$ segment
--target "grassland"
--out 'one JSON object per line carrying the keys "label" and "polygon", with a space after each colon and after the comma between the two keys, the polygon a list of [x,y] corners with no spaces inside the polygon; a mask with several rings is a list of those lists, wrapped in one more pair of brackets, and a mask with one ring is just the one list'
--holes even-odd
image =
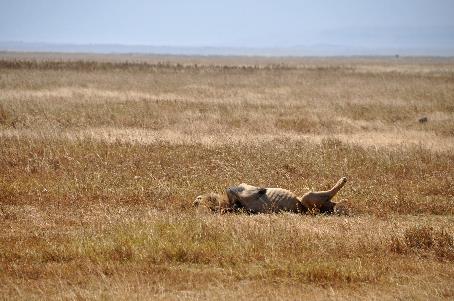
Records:
{"label": "grassland", "polygon": [[[73,55],[0,53],[0,299],[170,299],[373,300],[448,300],[454,298],[454,90],[454,59],[415,58],[287,59],[255,58]],[[327,189],[343,175],[350,179],[336,198],[349,205],[351,216],[209,214],[195,211],[190,205],[196,195],[243,182],[268,187],[282,186],[301,195],[311,189]],[[424,123],[417,122],[423,115],[429,119]]]}

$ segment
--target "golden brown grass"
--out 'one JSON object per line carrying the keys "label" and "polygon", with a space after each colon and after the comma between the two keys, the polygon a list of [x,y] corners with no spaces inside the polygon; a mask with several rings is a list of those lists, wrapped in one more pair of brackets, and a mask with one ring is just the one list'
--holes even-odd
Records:
{"label": "golden brown grass", "polygon": [[[453,299],[454,257],[454,62],[448,59],[304,59],[78,56],[0,54],[0,295],[5,299],[309,299],[385,299]],[[257,215],[213,215],[197,212],[190,206],[196,195],[244,182],[256,185],[285,187],[301,195],[310,189],[328,189],[342,175],[350,180],[336,198],[350,204],[351,216]],[[428,123],[417,122],[421,116],[428,116]]]}

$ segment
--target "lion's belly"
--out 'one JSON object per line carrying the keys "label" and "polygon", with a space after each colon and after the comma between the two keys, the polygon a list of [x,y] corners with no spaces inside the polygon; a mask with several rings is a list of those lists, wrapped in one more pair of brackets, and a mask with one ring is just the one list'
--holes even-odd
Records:
{"label": "lion's belly", "polygon": [[285,189],[279,188],[267,188],[266,194],[261,197],[263,201],[263,205],[262,212],[278,212],[282,211],[299,212],[300,210],[300,203],[297,197],[291,192]]}

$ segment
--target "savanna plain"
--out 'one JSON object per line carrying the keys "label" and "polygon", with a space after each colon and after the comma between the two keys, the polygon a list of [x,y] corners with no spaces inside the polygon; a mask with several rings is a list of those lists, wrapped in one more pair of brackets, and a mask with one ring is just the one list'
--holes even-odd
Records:
{"label": "savanna plain", "polygon": [[[453,300],[454,288],[454,58],[328,58],[183,57],[124,55],[77,55],[0,53],[0,299],[11,300],[57,299],[62,300],[109,299],[126,300],[225,299],[232,300]],[[346,215],[259,214],[213,214],[191,207],[195,196],[244,182],[258,186],[286,188],[301,196],[308,191],[329,189],[343,175],[349,180],[334,199],[349,208]]]}

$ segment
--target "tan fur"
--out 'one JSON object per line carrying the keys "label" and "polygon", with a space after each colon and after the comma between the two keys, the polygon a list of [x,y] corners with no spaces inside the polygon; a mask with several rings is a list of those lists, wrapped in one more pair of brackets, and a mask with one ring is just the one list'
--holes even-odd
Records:
{"label": "tan fur", "polygon": [[285,211],[298,213],[309,212],[333,213],[335,210],[336,203],[330,201],[346,182],[346,177],[340,179],[332,189],[327,191],[309,192],[300,198],[288,190],[280,188],[261,188],[243,183],[237,186],[226,189],[225,193],[221,195],[212,193],[203,195],[197,197],[193,204],[196,206],[206,208],[212,211],[222,213],[236,211],[242,209],[251,213],[275,213]]}
{"label": "tan fur", "polygon": [[345,184],[347,180],[344,176],[336,184],[332,189],[327,191],[313,192],[309,192],[304,195],[301,199],[301,203],[310,211],[317,211],[325,213],[333,213],[336,203],[330,201]]}
{"label": "tan fur", "polygon": [[204,209],[207,209],[213,212],[221,213],[225,213],[233,210],[233,205],[229,199],[226,193],[222,194],[210,193],[209,194],[201,195],[197,197],[193,203],[194,206]]}

